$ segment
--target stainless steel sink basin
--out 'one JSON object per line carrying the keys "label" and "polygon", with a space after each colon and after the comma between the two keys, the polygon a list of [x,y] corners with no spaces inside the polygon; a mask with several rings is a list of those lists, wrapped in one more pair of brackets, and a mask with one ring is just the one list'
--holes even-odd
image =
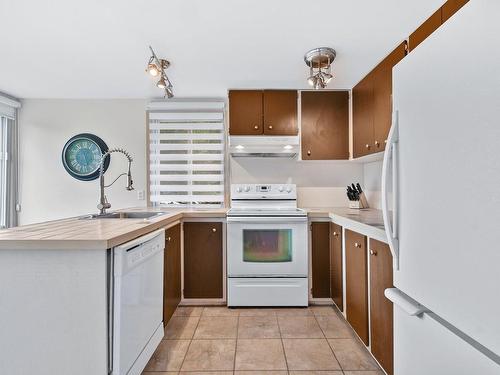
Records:
{"label": "stainless steel sink basin", "polygon": [[160,216],[165,214],[165,212],[135,212],[118,212],[108,213],[103,215],[95,214],[82,217],[82,219],[150,219],[155,217]]}

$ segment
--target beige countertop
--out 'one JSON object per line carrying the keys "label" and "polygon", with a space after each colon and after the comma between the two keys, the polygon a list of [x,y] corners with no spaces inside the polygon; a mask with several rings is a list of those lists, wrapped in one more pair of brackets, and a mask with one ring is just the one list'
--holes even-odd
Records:
{"label": "beige countertop", "polygon": [[129,241],[140,236],[166,226],[180,219],[190,217],[205,218],[215,217],[225,218],[227,209],[154,209],[145,207],[122,210],[120,211],[160,211],[166,214],[148,220],[140,219],[88,219],[77,217],[17,227],[0,231],[0,249],[93,249],[107,249]]}
{"label": "beige countertop", "polygon": [[[88,219],[77,217],[22,226],[0,231],[0,249],[102,249],[108,249],[160,228],[166,227],[183,218],[226,218],[227,208],[215,209],[158,209],[142,207],[126,209],[121,211],[153,211],[164,212],[164,214],[147,220],[141,219]],[[316,208],[305,208],[312,220],[319,219],[330,220],[344,227],[361,233],[375,239],[386,242],[386,237],[384,229],[381,210],[372,209],[355,210],[343,207],[326,207]]]}

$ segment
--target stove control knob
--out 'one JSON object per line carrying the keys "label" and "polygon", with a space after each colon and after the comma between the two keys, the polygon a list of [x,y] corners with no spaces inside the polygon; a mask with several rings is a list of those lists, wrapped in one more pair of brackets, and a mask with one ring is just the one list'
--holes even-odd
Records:
{"label": "stove control knob", "polygon": [[284,187],[283,186],[279,186],[278,189],[279,192],[283,192],[284,191]]}
{"label": "stove control knob", "polygon": [[237,187],[236,190],[238,193],[242,192],[242,188],[241,187]]}
{"label": "stove control knob", "polygon": [[250,186],[245,186],[244,190],[245,192],[249,192],[250,190]]}
{"label": "stove control knob", "polygon": [[288,187],[287,187],[286,191],[287,193],[291,193],[292,192],[292,188],[290,186]]}

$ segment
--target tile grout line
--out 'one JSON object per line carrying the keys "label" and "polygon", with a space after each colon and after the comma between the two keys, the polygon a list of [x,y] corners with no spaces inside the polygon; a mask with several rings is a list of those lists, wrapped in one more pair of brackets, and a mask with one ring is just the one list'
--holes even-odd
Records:
{"label": "tile grout line", "polygon": [[277,322],[280,339],[282,346],[284,357],[285,359],[286,371],[288,375],[290,372],[286,352],[284,346],[283,337],[281,332],[281,328],[279,322],[279,317],[277,313],[275,313],[276,322]]}
{"label": "tile grout line", "polygon": [[[189,342],[188,347],[184,355],[182,362],[178,371],[178,373],[180,373],[184,364],[186,358],[190,348],[192,342],[197,329],[200,321],[201,319],[201,313],[200,316],[199,315],[198,320],[194,332],[193,330],[193,334]],[[203,313],[203,310],[202,311]]]}
{"label": "tile grout line", "polygon": [[239,333],[239,326],[240,312],[238,311],[237,319],[236,334],[236,339],[234,352],[233,367],[233,375],[236,370],[235,368],[236,364],[237,349],[238,345]]}
{"label": "tile grout line", "polygon": [[313,313],[315,320],[320,328],[321,331],[330,349],[342,372],[342,374],[344,374],[344,370],[342,366],[335,353],[335,352],[331,346],[329,341],[326,335],[317,318],[316,314]]}

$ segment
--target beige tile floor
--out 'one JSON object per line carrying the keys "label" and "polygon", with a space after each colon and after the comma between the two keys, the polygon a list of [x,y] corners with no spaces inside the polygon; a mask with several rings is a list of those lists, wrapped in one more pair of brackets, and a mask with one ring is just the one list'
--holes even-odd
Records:
{"label": "beige tile floor", "polygon": [[383,375],[377,364],[342,317],[336,308],[329,306],[314,306],[307,308],[251,309],[231,309],[224,307],[179,307],[166,328],[164,338],[146,367],[142,375],[167,375],[171,374],[200,375],[305,375],[309,374],[322,375]]}

